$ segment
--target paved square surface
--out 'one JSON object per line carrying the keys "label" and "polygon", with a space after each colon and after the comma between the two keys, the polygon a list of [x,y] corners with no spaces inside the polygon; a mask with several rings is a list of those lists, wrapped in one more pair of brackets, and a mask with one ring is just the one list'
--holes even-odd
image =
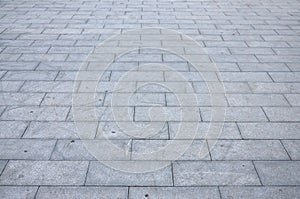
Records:
{"label": "paved square surface", "polygon": [[[87,0],[0,0],[0,198],[212,198],[235,199],[246,198],[300,198],[300,2],[296,0],[247,0],[243,1],[233,0]],[[101,65],[112,63],[105,70]],[[172,150],[163,150],[172,145]],[[119,151],[111,150],[114,145]]]}

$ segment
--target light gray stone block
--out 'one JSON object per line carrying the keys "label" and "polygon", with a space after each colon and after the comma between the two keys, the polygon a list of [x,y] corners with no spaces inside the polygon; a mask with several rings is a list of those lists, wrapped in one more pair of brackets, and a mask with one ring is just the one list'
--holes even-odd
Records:
{"label": "light gray stone block", "polygon": [[29,106],[13,106],[9,108],[2,114],[1,118],[4,120],[28,121],[64,121],[66,118],[69,111],[70,107],[49,107],[43,106],[45,107]]}
{"label": "light gray stone block", "polygon": [[[213,107],[213,109],[209,107],[201,107],[200,109],[201,113],[201,117],[203,121],[208,122],[212,122],[212,110],[215,110],[213,120],[216,121],[240,122],[246,122],[253,121],[251,122],[260,121],[267,121],[267,119],[264,113],[260,107],[224,107],[226,108],[220,107]],[[225,117],[221,117],[224,115],[219,114],[223,112]]]}
{"label": "light gray stone block", "polygon": [[41,160],[48,160],[54,148],[56,141],[57,140],[48,140],[26,139],[0,139],[0,159],[20,159]]}
{"label": "light gray stone block", "polygon": [[238,63],[239,68],[243,71],[260,71],[260,72],[264,71],[268,72],[269,71],[289,71],[289,68],[283,63]]}
{"label": "light gray stone block", "polygon": [[220,187],[220,190],[222,198],[227,199],[238,198],[242,199],[257,198],[281,199],[288,198],[293,199],[291,198],[296,198],[299,196],[300,192],[299,187],[275,186],[277,187],[268,186],[258,187],[260,186],[254,187],[251,186],[247,187]]}
{"label": "light gray stone block", "polygon": [[[183,93],[178,94],[174,93],[167,93],[166,96],[167,106],[227,106],[227,102],[225,96],[221,94],[215,94],[213,95],[207,94]],[[184,103],[185,101],[185,104],[180,104],[181,99]],[[219,100],[214,100],[214,99],[218,99]]]}
{"label": "light gray stone block", "polygon": [[272,78],[275,82],[300,82],[300,72],[271,72],[269,73]]}
{"label": "light gray stone block", "polygon": [[105,99],[104,106],[163,106],[166,104],[165,95],[164,93],[110,93],[105,96]]}
{"label": "light gray stone block", "polygon": [[44,187],[40,187],[36,197],[38,199],[52,198],[54,197],[58,199],[72,199],[70,198],[77,199],[96,199],[100,197],[101,198],[127,198],[128,190],[128,188],[124,187],[95,187],[91,186],[85,187],[77,187],[58,187],[42,186]]}
{"label": "light gray stone block", "polygon": [[270,82],[272,81],[268,74],[264,72],[221,72],[220,75],[222,81],[229,82],[258,82],[256,81],[263,82]]}
{"label": "light gray stone block", "polygon": [[194,139],[241,139],[241,136],[236,124],[234,123],[223,123],[225,124],[220,123],[200,122],[198,126],[198,131],[193,135],[195,129],[191,129],[191,131],[184,134],[180,135],[180,138],[176,136],[178,133],[180,122],[169,122],[169,127],[170,139],[191,139],[194,135]]}
{"label": "light gray stone block", "polygon": [[81,93],[77,94],[69,93],[48,93],[44,98],[42,104],[41,102],[42,105],[59,106],[70,106],[74,105],[75,106],[100,106],[103,104],[105,93]]}
{"label": "light gray stone block", "polygon": [[186,198],[192,199],[201,198],[219,199],[220,197],[218,191],[216,187],[130,187],[129,194],[129,198],[133,199],[148,198],[171,198],[175,199]]}
{"label": "light gray stone block", "polygon": [[0,171],[2,174],[4,167],[5,169],[5,167],[7,163],[8,162],[4,160],[0,160]]}
{"label": "light gray stone block", "polygon": [[3,92],[15,92],[19,90],[24,83],[23,81],[0,81],[0,87]]}
{"label": "light gray stone block", "polygon": [[249,83],[249,85],[250,87],[254,93],[299,93],[300,91],[300,84],[298,83],[262,83],[258,82],[254,83]]}
{"label": "light gray stone block", "polygon": [[285,148],[289,154],[292,160],[300,160],[300,140],[282,140],[282,142]]}
{"label": "light gray stone block", "polygon": [[26,92],[60,92],[58,93],[65,92],[72,92],[74,88],[74,82],[70,81],[26,81],[24,85],[22,86],[21,91]]}
{"label": "light gray stone block", "polygon": [[226,96],[230,106],[289,106],[288,102],[286,100],[283,96],[284,95],[272,94],[228,94]]}
{"label": "light gray stone block", "polygon": [[288,121],[299,122],[300,120],[300,107],[265,107],[263,108],[270,121],[278,121],[276,122],[284,121]]}
{"label": "light gray stone block", "polygon": [[271,122],[273,123],[238,123],[239,128],[241,132],[243,138],[248,139],[300,139],[299,128],[300,128],[300,124],[298,123],[277,123]]}
{"label": "light gray stone block", "polygon": [[[129,151],[131,148],[131,140],[83,140],[59,140],[56,145],[50,160],[72,160],[70,161],[79,160],[101,160],[99,161],[106,160],[123,160],[122,157],[123,154],[120,154],[120,158],[114,158],[117,156],[112,156],[108,153],[104,152],[102,155],[99,150],[98,151],[96,156],[95,157],[96,152],[92,151],[88,151],[91,147],[90,143],[94,143],[96,147],[97,146],[103,146],[107,143],[109,143],[117,147],[121,150],[125,151]],[[96,150],[98,149],[95,147],[95,151]]]}
{"label": "light gray stone block", "polygon": [[[164,160],[210,160],[210,157],[206,142],[203,140],[134,140],[132,144],[132,153],[133,151],[132,158],[134,160]],[[169,146],[175,146],[168,149],[167,147]],[[185,149],[182,152],[181,149]]]}
{"label": "light gray stone block", "polygon": [[25,105],[39,105],[41,102],[45,94],[43,93],[1,93],[0,96],[0,105],[20,106]]}
{"label": "light gray stone block", "polygon": [[[123,124],[123,122],[99,122],[99,126],[97,132],[96,139],[105,139],[114,140],[123,139],[127,140],[135,138],[131,133],[130,128],[123,128],[123,126],[127,126],[129,124]],[[169,128],[167,123],[163,122],[155,122],[157,123],[153,125],[156,126],[161,126],[161,127],[158,132],[153,131],[149,132],[152,133],[145,137],[144,138],[144,139],[148,139],[161,140],[169,139],[169,134],[168,130]],[[144,127],[151,124],[144,122],[134,122],[135,125],[139,126]],[[136,139],[140,139],[138,138],[136,137]]]}
{"label": "light gray stone block", "polygon": [[219,140],[216,142],[208,140],[211,156],[213,160],[290,160],[285,150],[281,144],[279,140]]}
{"label": "light gray stone block", "polygon": [[[166,167],[152,172],[142,173],[127,173],[113,169],[104,165],[103,163],[92,161],[90,165],[87,177],[86,185],[110,185],[115,186],[113,185],[126,186],[172,186],[172,181],[171,166]],[[150,164],[161,164],[158,162],[152,162],[146,161],[136,162],[130,161],[136,167],[142,169]],[[120,162],[116,162],[116,164],[125,166],[126,162],[122,161]]]}
{"label": "light gray stone block", "polygon": [[57,74],[57,72],[39,71],[8,71],[3,78],[5,80],[54,80]]}
{"label": "light gray stone block", "polygon": [[300,172],[299,168],[300,162],[298,161],[256,161],[258,162],[254,162],[256,168],[263,185],[299,185],[300,183]]}
{"label": "light gray stone block", "polygon": [[26,129],[28,124],[25,122],[7,121],[0,121],[0,138],[20,138],[22,136]]}
{"label": "light gray stone block", "polygon": [[[54,139],[77,139],[79,138],[75,124],[76,123],[70,122],[39,122],[33,121],[35,122],[31,122],[29,126],[24,135],[24,138],[35,138]],[[90,129],[93,125],[96,133],[96,125],[92,124],[85,123],[87,126],[88,124]]]}
{"label": "light gray stone block", "polygon": [[285,96],[290,104],[293,106],[300,106],[300,94],[286,94]]}
{"label": "light gray stone block", "polygon": [[21,161],[11,160],[6,167],[2,174],[0,178],[0,184],[3,185],[83,185],[85,180],[86,173],[88,168],[88,162],[81,161]]}
{"label": "light gray stone block", "polygon": [[253,164],[251,162],[231,161],[233,162],[219,161],[186,161],[182,162],[180,161],[173,164],[174,180],[175,186],[206,186],[213,185],[211,186],[224,185],[260,185],[259,180],[254,168]]}
{"label": "light gray stone block", "polygon": [[[156,122],[173,121],[184,121],[197,122],[201,120],[200,115],[200,111],[198,111],[197,107],[145,107],[135,107],[135,121],[147,122],[152,121]],[[186,113],[190,112],[191,114],[184,117],[182,115],[183,108],[185,112]]]}
{"label": "light gray stone block", "polygon": [[12,199],[10,198],[21,199],[25,198],[28,199],[34,199],[37,191],[38,187],[34,186],[0,186],[0,197],[3,199]]}

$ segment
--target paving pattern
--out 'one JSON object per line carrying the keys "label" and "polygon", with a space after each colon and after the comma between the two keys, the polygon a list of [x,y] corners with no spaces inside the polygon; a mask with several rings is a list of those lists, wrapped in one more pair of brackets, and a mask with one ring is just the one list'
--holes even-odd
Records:
{"label": "paving pattern", "polygon": [[[0,198],[224,198],[300,198],[300,2],[296,0],[244,0],[185,0],[110,0],[0,0],[0,7],[0,166]],[[116,54],[106,54],[104,59],[99,60],[88,55],[92,52],[97,53],[109,52],[115,45],[120,49],[131,48],[141,41],[163,47],[170,46],[189,58],[198,53],[184,48],[177,40],[183,39],[175,34],[169,34],[161,41],[155,36],[162,33],[164,29],[175,30],[194,39],[207,54],[201,56],[201,63],[209,66],[214,62],[219,69],[201,72],[206,78],[202,78],[191,63],[171,53],[148,49],[138,49],[116,59]],[[145,166],[151,163],[170,160],[171,164],[151,172],[141,173],[129,173],[117,170],[106,165],[101,161],[110,161],[111,156],[103,153],[100,158],[93,156],[82,142],[95,140],[104,143],[107,139],[130,154],[130,161]],[[113,86],[123,74],[133,69],[132,75],[119,92],[117,107],[127,107],[126,93],[134,92],[128,108],[130,119],[142,126],[152,122],[163,127],[156,134],[143,138],[127,135],[117,124],[131,122],[126,120],[115,121],[112,115]],[[166,154],[152,158],[145,154],[161,149],[174,140],[180,147],[192,138],[187,130],[179,139],[176,135],[180,123],[188,123],[199,122],[199,128],[190,146],[182,156],[175,160]],[[196,93],[198,99],[199,121],[197,117],[179,117],[181,108],[175,95],[167,89],[154,84],[144,86],[145,82],[163,82],[176,89],[176,93],[188,99]],[[135,35],[102,48],[93,48],[113,35],[136,29],[158,27],[136,39]],[[96,107],[98,120],[90,123],[88,115],[74,115],[72,106],[73,92],[79,92],[84,102],[78,107]],[[98,83],[99,62],[105,62],[111,58],[115,60],[103,74]],[[90,133],[85,137],[80,136],[75,124],[76,120],[85,124]],[[174,71],[164,69],[157,64],[168,65],[181,74],[191,86],[192,90],[177,77]],[[205,135],[211,123],[222,128],[220,135]],[[225,116],[211,121],[213,108],[226,111]],[[207,84],[221,83],[225,86],[225,95],[217,89],[207,89]],[[226,102],[212,105],[210,91]],[[160,117],[160,107],[167,111],[166,118]],[[84,75],[76,76],[79,68]],[[96,96],[93,88],[97,81]],[[155,117],[148,118],[152,110]],[[195,108],[195,104],[190,104],[190,109]],[[123,164],[121,155],[118,163]],[[199,155],[202,150],[206,155]]]}

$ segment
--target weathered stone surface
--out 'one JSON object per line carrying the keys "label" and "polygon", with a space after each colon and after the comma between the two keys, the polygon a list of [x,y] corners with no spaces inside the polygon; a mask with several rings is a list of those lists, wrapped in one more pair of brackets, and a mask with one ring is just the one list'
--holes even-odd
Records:
{"label": "weathered stone surface", "polygon": [[[119,185],[120,186],[124,185],[137,186],[172,186],[172,175],[171,166],[166,167],[152,172],[142,173],[129,173],[116,170],[112,168],[106,166],[100,162],[93,161],[90,163],[86,184],[89,185],[108,185],[115,186]],[[144,161],[142,162],[135,162],[135,166],[141,169],[149,164],[156,163],[154,162]],[[123,161],[116,163],[119,164],[127,164]]]}
{"label": "weathered stone surface", "polygon": [[300,183],[300,172],[299,168],[300,162],[298,161],[257,161],[259,162],[254,162],[256,168],[263,185],[299,185]]}
{"label": "weathered stone surface", "polygon": [[127,198],[128,191],[126,187],[92,187],[94,186],[82,187],[79,186],[75,187],[54,187],[46,186],[44,187],[40,187],[38,192],[36,198],[40,199],[47,198],[54,198],[54,197],[58,199],[73,198],[91,199],[102,198]]}
{"label": "weathered stone surface", "polygon": [[281,144],[279,140],[219,140],[215,142],[209,140],[208,142],[211,154],[213,160],[290,160],[285,150]]}
{"label": "weathered stone surface", "polygon": [[201,198],[207,198],[219,199],[220,197],[218,191],[216,187],[131,187],[129,191],[129,198],[135,199],[142,198],[172,198],[176,199],[183,198],[195,199],[200,197]]}
{"label": "weathered stone surface", "polygon": [[235,198],[245,199],[252,198],[270,198],[275,199],[292,198],[296,198],[299,196],[300,192],[299,187],[289,187],[285,186],[281,187],[282,186],[270,187],[266,186],[260,187],[255,186],[257,187],[220,187],[220,190],[222,198],[226,199]]}
{"label": "weathered stone surface", "polygon": [[2,174],[0,178],[0,184],[3,185],[83,185],[84,183],[87,170],[88,166],[88,162],[72,161],[73,162],[67,161],[23,161],[11,160],[6,167]]}
{"label": "weathered stone surface", "polygon": [[[300,70],[299,1],[221,1],[153,1],[149,0],[135,1],[101,1],[97,0],[51,1],[2,0],[0,8],[0,160],[0,198],[195,198],[297,198],[299,194],[300,96]],[[193,141],[186,153],[171,165],[164,159],[175,159],[166,152],[156,156],[157,161],[149,161],[152,157],[147,153],[163,149],[171,143],[175,143],[175,149],[172,153],[176,155],[184,145]],[[126,166],[134,171],[145,170],[153,165],[160,166],[167,162],[167,166],[149,173],[125,173],[100,164],[113,159],[121,168]],[[123,150],[115,155],[106,143],[114,144]],[[134,164],[128,164],[124,159],[134,159]],[[201,145],[206,156],[200,157]],[[179,133],[178,128],[185,126],[184,130]],[[186,115],[182,118],[182,110],[186,110]],[[181,97],[187,103],[180,102]]]}
{"label": "weathered stone surface", "polygon": [[0,197],[3,199],[11,199],[9,198],[21,199],[25,198],[28,199],[32,199],[34,198],[37,191],[38,187],[34,186],[0,186]]}
{"label": "weathered stone surface", "polygon": [[212,185],[210,186],[225,185],[260,185],[259,180],[254,168],[253,164],[250,162],[233,161],[229,162],[223,161],[183,161],[185,162],[178,161],[173,164],[174,180],[175,186],[205,186]]}
{"label": "weathered stone surface", "polygon": [[300,160],[300,140],[282,140],[282,142],[285,148],[289,154],[292,160]]}
{"label": "weathered stone surface", "polygon": [[56,141],[57,140],[48,140],[28,139],[0,139],[0,159],[20,159],[41,160],[48,160],[50,157],[54,148]]}

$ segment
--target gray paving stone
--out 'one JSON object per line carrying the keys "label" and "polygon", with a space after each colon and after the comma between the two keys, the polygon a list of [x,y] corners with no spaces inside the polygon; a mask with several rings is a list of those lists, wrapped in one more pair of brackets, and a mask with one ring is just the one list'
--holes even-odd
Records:
{"label": "gray paving stone", "polygon": [[54,80],[57,74],[57,72],[53,72],[29,71],[8,71],[3,78],[5,80]]}
{"label": "gray paving stone", "polygon": [[0,155],[0,159],[20,159],[41,160],[47,160],[49,159],[52,152],[53,151],[56,140],[47,140],[25,139],[0,139],[0,146],[1,150]]}
{"label": "gray paving stone", "polygon": [[176,199],[185,198],[193,199],[200,198],[204,198],[219,199],[220,197],[218,191],[216,187],[130,187],[129,194],[129,198],[133,199],[144,198],[172,198]]}
{"label": "gray paving stone", "polygon": [[2,79],[2,77],[8,72],[4,71],[0,71],[0,79]]}
{"label": "gray paving stone", "polygon": [[[118,89],[117,91],[115,87],[117,82],[105,82],[103,81],[97,85],[96,92],[112,92],[116,91],[121,93],[124,92],[135,92],[136,88],[136,82],[122,82],[118,84]],[[81,92],[85,93],[86,92],[95,92],[95,82],[89,81],[82,81],[79,87],[78,91]],[[71,85],[71,87],[68,92],[72,92],[74,85]]]}
{"label": "gray paving stone", "polygon": [[226,96],[230,106],[289,106],[288,102],[286,100],[282,95],[274,94],[228,94]]}
{"label": "gray paving stone", "polygon": [[[110,168],[106,166],[99,162],[92,161],[90,164],[88,173],[87,178],[86,185],[110,185],[114,186],[118,185],[135,186],[172,186],[172,177],[171,166],[166,167],[152,172],[142,173],[127,173]],[[142,161],[140,162],[133,162],[135,167],[139,168],[143,168],[152,163],[159,164],[159,162],[147,162]],[[124,165],[127,162],[122,161],[116,163]]]}
{"label": "gray paving stone", "polygon": [[19,161],[11,160],[6,167],[2,174],[0,178],[0,184],[3,185],[83,185],[85,180],[85,176],[87,171],[88,166],[88,162],[81,161]]}
{"label": "gray paving stone", "polygon": [[[3,70],[33,70],[37,67],[39,63],[37,62],[1,62],[0,65],[0,69]],[[16,49],[20,47],[15,47]]]}
{"label": "gray paving stone", "polygon": [[273,187],[269,186],[257,187],[248,186],[250,187],[220,187],[220,190],[222,198],[227,199],[234,198],[247,199],[252,198],[252,199],[256,198],[281,199],[287,198],[289,199],[296,198],[300,195],[299,187],[293,187],[279,186]]}
{"label": "gray paving stone", "polygon": [[85,141],[79,140],[59,140],[56,145],[50,160],[73,160],[71,161],[77,160],[122,160],[122,154],[120,154],[120,158],[116,159],[115,156],[113,158],[109,153],[105,153],[101,154],[99,152],[95,158],[93,154],[89,152],[87,147],[86,147],[85,143],[94,143],[101,146],[108,142],[112,143],[114,145],[124,151],[128,151],[128,147],[131,148],[131,145],[127,145],[132,142],[129,140],[97,140],[83,140]]}
{"label": "gray paving stone", "polygon": [[292,160],[300,160],[300,140],[282,140],[282,142],[285,148],[289,154]]}
{"label": "gray paving stone", "polygon": [[2,174],[4,167],[5,169],[5,167],[7,163],[8,162],[4,160],[0,160],[0,171]]}
{"label": "gray paving stone", "polygon": [[77,72],[79,71],[62,71],[57,75],[56,80],[67,81],[79,81],[83,80],[96,81],[109,81],[111,73],[110,71],[105,71],[102,77],[100,72],[98,76],[98,74],[92,71],[80,71],[80,73]]}
{"label": "gray paving stone", "polygon": [[152,84],[151,80],[149,83],[137,82],[137,91],[140,92],[171,92],[168,88],[173,88],[172,92],[180,93],[191,93],[195,92],[192,86],[192,84],[184,82],[164,82],[163,85],[153,82]]}
{"label": "gray paving stone", "polygon": [[18,91],[20,88],[24,83],[23,81],[0,81],[0,87],[3,92],[11,92]]}
{"label": "gray paving stone", "polygon": [[[87,106],[101,106],[103,103],[105,94],[103,93],[82,93],[74,95],[72,94],[74,93],[48,93],[44,98],[41,104],[41,105],[60,106],[70,106],[75,105],[74,101],[72,100],[76,100],[76,105]],[[79,101],[81,100],[82,102]]]}
{"label": "gray paving stone", "polygon": [[283,63],[238,63],[238,65],[242,71],[260,71],[260,72],[264,71],[268,72],[269,71],[289,71],[289,68]]}
{"label": "gray paving stone", "polygon": [[1,93],[0,96],[0,105],[19,105],[17,106],[26,105],[39,105],[41,102],[45,94],[41,93],[40,94],[36,93]]}
{"label": "gray paving stone", "polygon": [[43,61],[37,66],[36,70],[54,71],[66,71],[79,70],[82,64],[75,62],[49,62]]}
{"label": "gray paving stone", "polygon": [[[190,132],[187,132],[179,137],[176,137],[180,123],[181,122],[175,123],[177,122],[169,122],[169,127],[170,139],[189,139],[194,136],[194,138],[195,139],[241,139],[241,136],[236,124],[234,123],[223,123],[225,124],[219,123],[215,123],[203,122],[199,123],[198,130],[195,134],[196,135],[193,135],[193,130],[192,128]],[[212,129],[211,133],[209,130]],[[212,133],[212,132],[216,132],[217,133]]]}
{"label": "gray paving stone", "polygon": [[[196,140],[192,141],[188,140],[134,140],[132,144],[132,153],[133,151],[132,158],[134,160],[173,160],[173,158],[177,158],[179,160],[210,160],[209,152],[207,146],[206,142],[203,140]],[[186,150],[181,155],[181,151],[174,148],[169,150],[165,148],[171,144],[182,146],[186,146]],[[160,155],[156,155],[156,152],[160,152]],[[177,147],[180,148],[182,147]]]}
{"label": "gray paving stone", "polygon": [[289,68],[293,71],[298,71],[299,73],[300,69],[300,64],[298,63],[289,63],[287,64]]}
{"label": "gray paving stone", "polygon": [[163,106],[166,104],[165,99],[165,94],[163,93],[110,93],[106,95],[105,99],[104,106]]}
{"label": "gray paving stone", "polygon": [[36,196],[36,198],[41,199],[52,198],[54,197],[58,199],[95,199],[100,197],[101,198],[127,198],[128,190],[128,188],[124,187],[95,187],[91,186],[85,187],[77,187],[58,187],[42,186],[44,187],[40,187],[38,192]]}
{"label": "gray paving stone", "polygon": [[221,76],[221,80],[223,81],[236,82],[234,81],[241,82],[258,82],[256,81],[263,82],[268,82],[272,81],[270,77],[269,77],[267,73],[261,72],[223,72],[219,75]]}
{"label": "gray paving stone", "polygon": [[[135,113],[134,115],[135,121],[147,122],[152,121],[156,122],[169,121],[186,121],[195,122],[200,121],[200,111],[196,110],[198,109],[194,107],[184,107],[186,112],[190,112],[191,114],[186,117],[182,117],[182,111],[183,107],[135,107]],[[151,114],[148,113],[152,112],[151,113]]]}
{"label": "gray paving stone", "polygon": [[66,54],[39,54],[35,53],[37,54],[22,54],[20,58],[19,57],[18,61],[27,61],[25,62],[30,61],[62,61],[66,60],[66,59],[68,55]]}
{"label": "gray paving stone", "polygon": [[[147,81],[145,82],[158,81],[164,81],[163,73],[161,72],[156,71],[156,72],[151,71],[147,72],[143,71],[133,71],[127,74],[126,73],[122,72],[115,72],[113,71],[111,75],[111,77],[110,81],[120,81],[120,79],[123,83],[123,81],[128,82],[134,82],[141,81],[139,82]],[[126,76],[124,75],[126,74]]]}
{"label": "gray paving stone", "polygon": [[263,185],[299,185],[300,183],[299,179],[300,175],[299,167],[300,163],[299,161],[256,161],[258,162],[254,162],[256,168]]}
{"label": "gray paving stone", "polygon": [[231,63],[242,62],[254,62],[254,63],[258,62],[257,58],[253,55],[213,55],[212,58],[214,62],[218,63],[227,62]]}
{"label": "gray paving stone", "polygon": [[255,82],[249,84],[250,87],[254,93],[299,93],[300,91],[300,84],[298,83],[265,83]]}
{"label": "gray paving stone", "polygon": [[265,107],[263,108],[266,114],[270,120],[271,121],[279,121],[277,122],[284,121],[290,121],[299,122],[300,120],[300,108],[298,107]]}
{"label": "gray paving stone", "polygon": [[2,114],[1,119],[6,120],[27,121],[64,121],[66,118],[70,108],[68,107],[50,107],[24,106],[14,106],[10,107]]}
{"label": "gray paving stone", "polygon": [[229,49],[232,54],[243,55],[247,55],[260,54],[267,55],[271,54],[275,54],[273,50],[270,48],[229,48]]}
{"label": "gray paving stone", "polygon": [[0,138],[20,138],[22,136],[26,129],[28,125],[26,122],[8,121],[0,121]]}
{"label": "gray paving stone", "polygon": [[275,123],[271,122],[273,123],[238,123],[239,128],[241,132],[243,138],[248,139],[300,139],[299,131],[300,125],[299,123]]}
{"label": "gray paving stone", "polygon": [[220,83],[219,82],[215,83],[215,87],[213,82],[211,85],[211,87],[209,91],[207,85],[207,84],[203,82],[193,82],[194,90],[195,88],[196,93],[224,93],[225,90],[225,93],[247,93],[251,92],[251,91],[247,83],[243,83],[237,82],[234,83],[230,82],[225,82],[221,84],[221,86],[223,86],[224,87],[220,89]]}
{"label": "gray paving stone", "polygon": [[174,180],[175,186],[206,186],[213,185],[211,186],[222,185],[261,185],[255,171],[253,164],[250,162],[232,161],[234,162],[214,161],[186,161],[182,162],[180,161],[173,164]]}
{"label": "gray paving stone", "polygon": [[[127,124],[122,124],[122,122],[99,122],[99,124],[96,136],[97,139],[105,139],[114,140],[123,139],[127,140],[135,138],[131,135],[130,134],[130,130],[128,133],[128,129],[123,129],[122,126]],[[155,126],[158,125],[162,127],[159,131],[147,136],[143,139],[147,139],[162,140],[169,139],[169,134],[168,130],[169,128],[167,123],[163,122],[157,122]],[[136,125],[141,126],[146,126],[150,124],[146,122],[145,122],[135,122]]]}
{"label": "gray paving stone", "polygon": [[[26,138],[35,138],[54,139],[74,139],[79,138],[77,134],[75,123],[71,122],[38,122],[35,121],[31,122],[23,137]],[[96,128],[95,126],[95,130],[96,132]]]}
{"label": "gray paving stone", "polygon": [[[0,190],[6,194],[5,198],[33,198],[39,185],[38,198],[100,198],[176,198],[202,197],[207,198],[296,198],[299,194],[298,180],[299,122],[300,66],[299,51],[300,45],[298,12],[299,2],[271,1],[244,3],[239,2],[155,1],[106,1],[90,0],[44,2],[19,0],[1,2],[0,15],[0,89],[2,93],[0,103],[0,142],[4,142],[2,153],[8,159],[0,162],[0,170],[8,163],[0,179],[1,184],[10,184]],[[195,129],[185,129],[184,134],[176,137],[180,122],[180,108],[171,91],[166,88],[173,88],[176,94],[198,94],[202,121],[192,114],[184,118],[183,124],[200,122],[196,135],[196,143],[185,157],[194,161],[181,162],[183,172],[178,172],[177,162],[161,171],[143,174],[126,174],[97,164],[89,155],[79,139],[106,141],[124,143],[142,143],[133,150],[153,150],[175,139],[190,139]],[[135,93],[131,104],[148,107],[130,107],[130,119],[126,118],[124,113],[115,123],[109,103],[114,87],[121,75],[136,68],[117,93]],[[160,129],[146,137],[134,137],[121,126],[130,120],[148,120],[151,107],[155,104],[153,117]],[[95,106],[99,122],[87,122],[93,115],[80,115],[81,123],[75,123],[72,109],[72,92],[78,90],[84,102],[78,105],[83,110]],[[222,133],[222,117],[210,124],[211,109],[210,93],[214,93],[218,99],[223,99],[222,89],[217,85],[223,83],[228,103],[217,104],[220,111],[226,104],[226,119]],[[200,71],[210,81],[210,92],[203,77],[198,75],[194,67],[180,56],[165,51],[145,48],[128,52],[123,51],[142,44],[169,49],[195,61],[202,60]],[[102,47],[97,45],[112,36],[135,28],[158,27],[158,26],[175,30],[171,35],[167,30],[149,30],[141,36],[137,32],[124,37],[122,41],[115,40]],[[215,148],[210,147],[212,161],[194,159],[201,143],[211,142],[221,139]],[[116,53],[127,53],[115,58],[101,82],[94,83],[99,79],[99,63],[113,60],[116,55],[109,52],[117,45]],[[182,45],[183,37],[177,36],[176,31],[183,33],[195,40],[203,52]],[[89,162],[80,163],[75,160],[91,160],[94,173],[90,172],[87,183],[106,186],[58,186],[63,185],[84,185]],[[57,145],[50,161],[29,161],[49,158],[50,150],[48,146],[43,147],[42,142],[51,143],[57,140]],[[188,79],[185,83],[175,73],[160,66],[141,66],[148,63],[168,65]],[[247,186],[261,185],[252,162],[263,164],[257,167],[263,184],[272,183],[277,186]],[[142,162],[132,165],[137,169],[146,168],[152,164],[161,164],[161,162]],[[162,107],[167,110],[169,122],[165,122],[161,112],[155,110]],[[37,152],[22,156],[23,145]],[[79,76],[74,82],[78,68],[85,69],[84,76]],[[134,125],[146,127],[151,123],[135,121]],[[206,186],[202,187],[151,187],[156,186],[174,186],[174,181],[177,186]],[[96,100],[84,100],[86,96],[94,95],[96,91]],[[124,95],[118,105],[127,106]],[[205,135],[210,126],[216,134]],[[90,62],[85,61],[93,48],[96,55],[89,56]],[[98,60],[98,53],[103,53],[104,59]],[[220,70],[220,74],[215,73],[214,64]],[[26,161],[16,161],[11,158],[26,159]],[[75,128],[78,124],[82,127],[80,132]],[[124,167],[126,162],[117,162]],[[189,103],[190,109],[196,105]],[[211,174],[201,174],[207,170]],[[104,99],[107,101],[102,108]]]}
{"label": "gray paving stone", "polygon": [[9,198],[21,199],[25,198],[28,199],[32,199],[34,198],[37,191],[38,187],[32,186],[21,186],[23,187],[17,186],[0,186],[0,197],[4,199],[11,199]]}
{"label": "gray paving stone", "polygon": [[285,150],[281,144],[279,140],[219,140],[215,143],[214,141],[208,141],[208,142],[212,159],[215,160],[290,160]]}
{"label": "gray paving stone", "polygon": [[15,54],[22,53],[46,53],[48,51],[49,47],[8,47],[2,52],[5,53],[13,53],[11,54],[17,53]]}
{"label": "gray paving stone", "polygon": [[300,82],[300,72],[271,72],[269,73],[272,78],[275,82]]}
{"label": "gray paving stone", "polygon": [[165,81],[174,81],[178,82],[183,81],[190,81],[188,82],[195,81],[218,81],[218,79],[215,73],[211,72],[200,72],[202,73],[196,72],[177,72],[167,71],[164,73],[165,79]]}
{"label": "gray paving stone", "polygon": [[290,104],[293,106],[300,106],[300,94],[286,94],[285,96]]}
{"label": "gray paving stone", "polygon": [[[214,121],[219,121],[238,122],[245,122],[249,121],[253,122],[258,121],[267,121],[267,118],[261,108],[257,107],[224,107],[226,108],[218,107],[214,107],[213,110],[218,111],[218,113],[224,113],[225,118],[221,116],[223,115],[217,115],[215,114]],[[212,108],[208,107],[200,107],[201,117],[203,121],[207,122],[211,122],[212,119]]]}
{"label": "gray paving stone", "polygon": [[21,91],[26,92],[72,92],[74,87],[74,83],[71,81],[26,81],[24,85],[22,86]]}

